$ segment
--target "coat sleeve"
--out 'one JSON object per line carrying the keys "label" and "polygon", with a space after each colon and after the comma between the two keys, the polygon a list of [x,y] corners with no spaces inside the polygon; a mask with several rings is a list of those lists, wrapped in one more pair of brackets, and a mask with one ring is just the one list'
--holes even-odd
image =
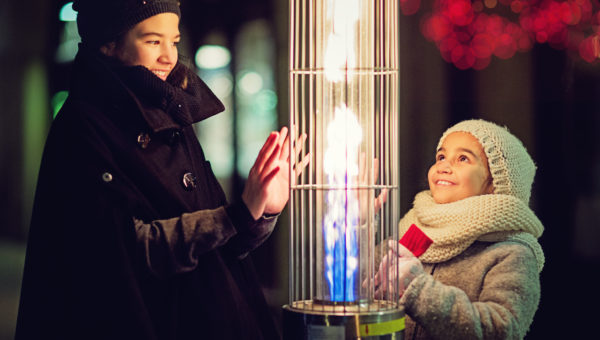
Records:
{"label": "coat sleeve", "polygon": [[517,245],[505,256],[497,258],[494,264],[489,267],[489,271],[484,275],[480,292],[475,301],[459,288],[441,283],[430,274],[422,274],[413,281],[401,299],[401,303],[405,306],[406,313],[434,339],[523,339],[531,324],[540,299],[540,284],[536,261],[532,251],[526,247]]}
{"label": "coat sleeve", "polygon": [[228,206],[182,214],[181,216],[168,219],[162,219],[146,222],[133,216],[138,244],[141,246],[148,270],[158,275],[173,273],[182,273],[194,270],[197,265],[199,256],[208,251],[221,247],[227,252],[241,259],[267,239],[273,230],[278,216],[266,216],[254,221],[243,203],[235,203]]}

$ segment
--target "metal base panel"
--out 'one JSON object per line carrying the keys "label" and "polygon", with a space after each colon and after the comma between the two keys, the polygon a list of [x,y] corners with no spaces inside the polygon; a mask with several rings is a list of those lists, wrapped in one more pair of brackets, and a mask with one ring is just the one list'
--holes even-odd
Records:
{"label": "metal base panel", "polygon": [[402,306],[393,306],[396,308],[381,308],[381,302],[373,302],[372,306],[356,305],[352,306],[322,304],[311,301],[297,301],[283,307],[283,330],[284,340],[344,340],[357,339],[380,340],[402,340],[404,335],[405,317]]}

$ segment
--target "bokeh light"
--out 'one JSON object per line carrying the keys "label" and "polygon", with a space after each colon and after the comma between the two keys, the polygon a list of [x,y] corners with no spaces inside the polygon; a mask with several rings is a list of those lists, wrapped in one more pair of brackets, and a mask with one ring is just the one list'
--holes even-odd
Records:
{"label": "bokeh light", "polygon": [[599,55],[598,33],[600,29],[600,14],[598,1],[593,3],[589,0],[477,0],[472,2],[468,0],[434,0],[431,12],[425,14],[421,22],[421,31],[425,38],[435,43],[443,59],[461,69],[473,68],[479,70],[488,66],[493,58],[504,59],[512,58],[517,52],[526,52],[531,50],[535,43],[546,44],[556,49],[577,51],[582,60],[589,62],[597,62]]}
{"label": "bokeh light", "polygon": [[51,101],[51,105],[53,113],[53,119],[54,119],[62,107],[68,96],[68,91],[59,91],[52,96]]}
{"label": "bokeh light", "polygon": [[231,56],[230,51],[226,48],[222,46],[218,45],[205,45],[200,47],[197,51],[195,55],[195,62],[197,67],[201,69],[216,69],[225,67],[229,64],[231,60]]}
{"label": "bokeh light", "polygon": [[62,7],[59,13],[59,20],[64,22],[71,21],[76,21],[77,16],[77,12],[72,9],[73,2],[69,2]]}
{"label": "bokeh light", "polygon": [[250,95],[258,93],[263,87],[263,80],[260,74],[251,71],[249,72],[242,72],[238,79],[239,89],[245,93]]}

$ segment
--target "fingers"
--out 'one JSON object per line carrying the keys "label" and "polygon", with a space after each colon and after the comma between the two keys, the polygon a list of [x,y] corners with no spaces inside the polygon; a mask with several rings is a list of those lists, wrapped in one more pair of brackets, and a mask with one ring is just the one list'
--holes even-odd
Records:
{"label": "fingers", "polygon": [[300,136],[299,136],[295,143],[294,142],[293,149],[294,155],[298,158],[304,148],[304,144],[307,138],[307,134],[305,133],[304,133]]}
{"label": "fingers", "polygon": [[280,155],[280,159],[284,161],[288,159],[289,155],[289,141],[288,128],[284,126],[280,131],[280,137],[278,141],[278,144],[282,146]]}
{"label": "fingers", "polygon": [[269,183],[278,173],[280,169],[281,168],[277,166],[267,174],[265,176],[262,181],[263,185],[263,187],[266,187]]}
{"label": "fingers", "polygon": [[387,200],[388,194],[388,189],[385,189],[385,188],[381,190],[380,195],[376,198],[375,203],[375,211],[379,211],[383,205]]}
{"label": "fingers", "polygon": [[279,132],[279,137],[278,142],[279,146],[280,144],[281,146],[288,137],[288,128],[285,126],[283,126]]}
{"label": "fingers", "polygon": [[398,244],[398,249],[397,247],[398,252],[398,256],[405,258],[413,258],[415,257],[413,253],[407,248],[403,245],[402,244]]}
{"label": "fingers", "polygon": [[[279,155],[281,151],[281,145],[279,144],[275,144],[273,149],[271,151],[268,158],[261,169],[260,170],[261,177],[261,181],[263,184],[267,182],[266,177],[270,175],[274,169],[270,169],[272,168],[276,165],[279,158]],[[279,167],[275,168],[279,169]]]}
{"label": "fingers", "polygon": [[[310,153],[306,153],[300,162],[294,165],[293,172],[296,177],[300,175],[303,171],[305,167],[309,164],[310,158]],[[304,147],[304,144],[307,139],[307,134],[303,133],[296,141],[293,147],[293,151],[297,159],[299,157]]]}
{"label": "fingers", "polygon": [[368,177],[368,171],[366,168],[366,156],[364,152],[361,152],[359,156],[359,176],[358,181],[360,185],[365,185],[369,183],[367,183]]}
{"label": "fingers", "polygon": [[397,256],[397,250],[396,250],[398,245],[398,241],[392,240],[388,240],[388,247],[389,251],[393,253],[393,254]]}
{"label": "fingers", "polygon": [[[294,151],[297,159],[300,156],[304,148],[304,145],[307,139],[307,134],[305,133],[301,135],[296,142],[294,147]],[[307,152],[305,156],[309,154],[309,152]]]}
{"label": "fingers", "polygon": [[252,168],[251,171],[255,171],[261,173],[266,163],[272,154],[274,149],[279,145],[277,142],[279,137],[279,133],[275,132],[271,132],[265,143],[262,147]]}
{"label": "fingers", "polygon": [[302,160],[300,164],[296,165],[296,166],[294,169],[294,173],[296,177],[300,175],[303,171],[305,167],[309,164],[310,158],[310,154],[306,154]]}

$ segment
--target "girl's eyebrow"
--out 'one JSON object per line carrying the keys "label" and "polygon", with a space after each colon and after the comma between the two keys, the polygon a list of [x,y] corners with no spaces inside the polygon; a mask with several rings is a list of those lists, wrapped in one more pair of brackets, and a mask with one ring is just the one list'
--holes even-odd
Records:
{"label": "girl's eyebrow", "polygon": [[469,149],[465,148],[458,148],[459,151],[471,154],[474,157],[478,159],[479,158],[476,154],[476,153]]}
{"label": "girl's eyebrow", "polygon": [[[471,150],[467,148],[458,148],[457,150],[460,152],[464,152],[470,154],[477,159],[481,158],[476,154],[476,153]],[[442,147],[440,147],[437,151],[438,153],[440,152],[447,151]]]}
{"label": "girl's eyebrow", "polygon": [[[161,33],[155,32],[147,32],[140,34],[139,37],[144,38],[148,36],[155,36],[164,37],[165,35]],[[176,39],[181,37],[181,34],[177,34],[174,38]]]}

